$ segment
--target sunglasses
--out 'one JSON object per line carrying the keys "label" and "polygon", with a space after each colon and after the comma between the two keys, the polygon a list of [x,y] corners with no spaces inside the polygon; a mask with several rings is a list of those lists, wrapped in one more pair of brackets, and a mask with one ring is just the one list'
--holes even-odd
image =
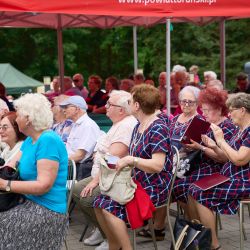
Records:
{"label": "sunglasses", "polygon": [[73,79],[73,82],[79,82],[81,80],[79,79]]}

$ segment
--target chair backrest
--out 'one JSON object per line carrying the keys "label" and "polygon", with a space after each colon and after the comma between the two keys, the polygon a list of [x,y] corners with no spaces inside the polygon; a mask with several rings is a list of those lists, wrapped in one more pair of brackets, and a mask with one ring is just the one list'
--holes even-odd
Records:
{"label": "chair backrest", "polygon": [[173,230],[173,228],[170,221],[170,212],[171,198],[172,192],[174,185],[175,180],[177,175],[177,171],[180,165],[180,157],[179,153],[178,148],[172,145],[172,148],[174,157],[173,166],[174,170],[173,175],[171,182],[170,190],[169,191],[169,195],[167,203],[167,214],[169,229],[171,236],[174,249],[175,247],[175,240]]}
{"label": "chair backrest", "polygon": [[70,160],[68,164],[68,174],[66,187],[68,192],[67,193],[67,213],[68,213],[72,198],[72,195],[74,187],[76,180],[76,165],[74,160]]}

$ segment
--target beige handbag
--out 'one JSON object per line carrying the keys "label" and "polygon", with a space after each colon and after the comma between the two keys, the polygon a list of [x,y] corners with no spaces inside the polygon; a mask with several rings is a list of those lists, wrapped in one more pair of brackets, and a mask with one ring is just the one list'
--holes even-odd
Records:
{"label": "beige handbag", "polygon": [[99,183],[101,194],[107,195],[115,201],[122,205],[123,205],[132,200],[134,196],[134,193],[137,187],[137,186],[132,179],[131,174],[132,169],[130,167],[126,167],[122,169],[119,173],[114,169],[109,168],[107,165],[106,161],[102,158],[101,160],[100,158],[100,172]]}

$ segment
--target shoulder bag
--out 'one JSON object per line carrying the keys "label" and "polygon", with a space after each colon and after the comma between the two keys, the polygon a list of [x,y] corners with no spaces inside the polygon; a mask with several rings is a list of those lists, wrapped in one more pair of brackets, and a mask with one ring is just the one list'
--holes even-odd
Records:
{"label": "shoulder bag", "polygon": [[131,174],[132,169],[130,167],[126,167],[122,169],[119,173],[114,169],[109,168],[106,162],[102,157],[100,160],[100,171],[99,184],[101,193],[108,196],[120,204],[123,205],[132,200],[137,186],[132,179]]}

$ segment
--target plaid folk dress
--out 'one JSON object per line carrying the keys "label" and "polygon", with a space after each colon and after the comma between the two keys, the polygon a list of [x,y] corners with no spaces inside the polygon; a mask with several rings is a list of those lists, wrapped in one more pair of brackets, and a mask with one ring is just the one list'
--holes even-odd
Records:
{"label": "plaid folk dress", "polygon": [[[130,155],[141,158],[148,159],[152,159],[152,154],[160,152],[165,152],[166,154],[165,162],[163,170],[159,173],[151,174],[145,172],[135,167],[133,173],[133,178],[138,181],[145,190],[150,197],[152,202],[156,208],[165,204],[168,196],[168,192],[170,187],[170,183],[172,178],[172,153],[171,149],[169,136],[168,129],[162,119],[156,119],[141,135],[138,131],[139,123],[135,128],[132,135],[132,139],[129,147],[129,151]],[[99,195],[101,196],[96,197],[94,201],[93,207],[100,208],[104,209],[119,218],[127,222],[127,217],[125,209],[125,206],[121,205],[109,197],[104,195]]]}
{"label": "plaid folk dress", "polygon": [[[238,209],[240,200],[243,198],[249,198],[250,194],[250,162],[243,166],[237,166],[229,160],[222,168],[220,172],[222,175],[230,177],[230,180],[206,191],[203,191],[198,188],[195,188],[195,186],[191,185],[188,192],[191,196],[201,204],[207,207],[212,210],[221,214],[235,214]],[[231,147],[237,150],[242,146],[250,148],[250,127],[248,127],[240,133],[235,134],[232,138],[229,143]]]}
{"label": "plaid folk dress", "polygon": [[[211,173],[219,172],[224,164],[215,161],[211,158],[202,153],[202,162],[201,164],[196,171],[194,171],[188,176],[182,179],[179,179],[175,181],[173,192],[173,198],[176,202],[176,200],[186,203],[187,203],[188,193],[189,186],[194,182],[203,177],[209,175],[213,174]],[[226,142],[229,142],[233,136],[233,135],[237,133],[238,131],[237,127],[234,125],[230,119],[226,119],[221,123],[218,126],[222,129]],[[215,140],[213,133],[211,129],[209,129],[208,133],[207,131],[207,136],[212,139]]]}

